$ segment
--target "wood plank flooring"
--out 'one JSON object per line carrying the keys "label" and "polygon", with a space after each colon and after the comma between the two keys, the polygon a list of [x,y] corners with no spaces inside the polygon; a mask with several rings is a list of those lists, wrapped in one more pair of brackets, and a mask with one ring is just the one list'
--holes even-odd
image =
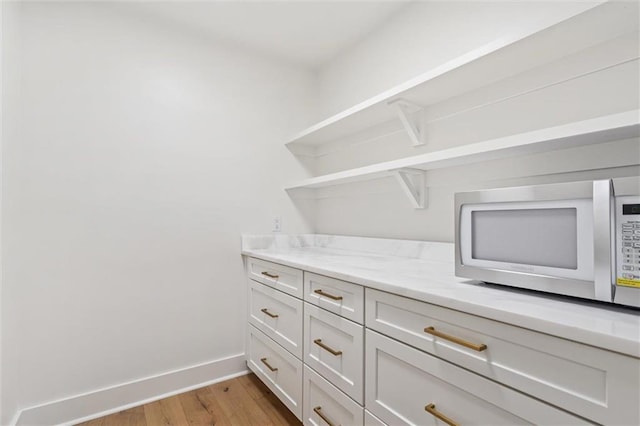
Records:
{"label": "wood plank flooring", "polygon": [[79,424],[78,426],[173,426],[194,425],[239,426],[270,425],[301,425],[301,423],[254,374],[250,374],[150,403],[107,416]]}

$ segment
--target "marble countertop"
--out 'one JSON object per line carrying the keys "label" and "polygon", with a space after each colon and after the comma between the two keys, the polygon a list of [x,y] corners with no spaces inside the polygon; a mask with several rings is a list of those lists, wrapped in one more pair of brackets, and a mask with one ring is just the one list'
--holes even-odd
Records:
{"label": "marble countertop", "polygon": [[355,283],[365,286],[480,316],[640,358],[640,310],[612,305],[488,284],[454,277],[453,244],[428,242],[320,235],[272,236],[243,235],[242,254],[261,259]]}

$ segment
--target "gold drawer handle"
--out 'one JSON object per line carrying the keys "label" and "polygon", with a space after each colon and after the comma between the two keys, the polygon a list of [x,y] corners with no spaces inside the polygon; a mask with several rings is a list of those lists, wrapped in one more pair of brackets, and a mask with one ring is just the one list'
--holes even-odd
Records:
{"label": "gold drawer handle", "polygon": [[260,273],[261,274],[270,278],[274,279],[278,279],[279,277],[279,275],[268,273],[270,272],[264,271]]}
{"label": "gold drawer handle", "polygon": [[336,350],[333,349],[323,343],[321,339],[315,339],[314,342],[317,345],[329,352],[333,355],[335,356],[339,356],[342,355],[342,351]]}
{"label": "gold drawer handle", "polygon": [[327,293],[320,289],[316,289],[318,290],[314,290],[314,293],[327,297],[334,300],[341,300],[344,298],[341,296],[337,296]]}
{"label": "gold drawer handle", "polygon": [[273,318],[278,318],[279,316],[279,315],[269,312],[267,308],[264,308],[260,311]]}
{"label": "gold drawer handle", "polygon": [[261,358],[261,360],[260,361],[265,365],[273,372],[274,372],[278,371],[278,368],[275,368],[270,365],[267,361],[267,358]]}
{"label": "gold drawer handle", "polygon": [[487,349],[487,345],[483,344],[475,344],[464,340],[457,337],[453,336],[437,331],[436,331],[434,327],[428,327],[424,329],[424,332],[444,339],[463,346],[472,349],[476,351],[481,352]]}
{"label": "gold drawer handle", "polygon": [[432,415],[437,418],[441,420],[450,426],[459,426],[459,424],[443,414],[436,410],[435,404],[432,403],[425,406],[425,410]]}
{"label": "gold drawer handle", "polygon": [[313,411],[325,422],[330,426],[334,426],[334,425],[321,411],[321,406],[316,406],[318,407],[313,408]]}

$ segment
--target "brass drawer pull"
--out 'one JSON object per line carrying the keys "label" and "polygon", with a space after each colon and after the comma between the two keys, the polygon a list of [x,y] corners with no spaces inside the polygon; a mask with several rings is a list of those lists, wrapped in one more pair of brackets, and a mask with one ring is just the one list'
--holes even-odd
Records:
{"label": "brass drawer pull", "polygon": [[321,411],[321,406],[316,406],[318,407],[313,408],[313,411],[325,422],[330,426],[334,426],[334,425]]}
{"label": "brass drawer pull", "polygon": [[454,336],[449,335],[438,331],[436,331],[434,327],[428,327],[424,329],[424,332],[444,339],[460,345],[461,345],[479,352],[481,352],[487,349],[487,345],[483,344],[474,344]]}
{"label": "brass drawer pull", "polygon": [[261,312],[265,313],[267,315],[272,318],[278,318],[279,316],[279,315],[269,312],[267,308],[263,308],[262,310],[261,308]]}
{"label": "brass drawer pull", "polygon": [[279,275],[268,273],[270,272],[264,271],[260,273],[261,274],[270,278],[274,279],[278,279],[279,277]]}
{"label": "brass drawer pull", "polygon": [[459,426],[459,424],[443,414],[436,410],[435,404],[432,403],[425,406],[425,410],[432,415],[437,418],[441,420],[450,426]]}
{"label": "brass drawer pull", "polygon": [[315,339],[314,342],[317,345],[329,352],[333,355],[335,356],[339,356],[342,355],[342,351],[336,350],[333,349],[323,343],[321,339]]}
{"label": "brass drawer pull", "polygon": [[344,298],[341,296],[337,296],[327,293],[320,289],[316,289],[318,290],[314,290],[314,293],[324,296],[337,301],[337,300],[341,300]]}
{"label": "brass drawer pull", "polygon": [[267,358],[261,358],[260,361],[270,369],[270,371],[274,372],[278,371],[278,368],[275,368],[270,365],[267,361]]}

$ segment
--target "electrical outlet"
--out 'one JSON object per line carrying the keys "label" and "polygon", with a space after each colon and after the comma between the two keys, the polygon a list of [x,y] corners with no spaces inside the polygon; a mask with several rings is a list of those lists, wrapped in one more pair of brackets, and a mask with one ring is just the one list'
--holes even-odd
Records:
{"label": "electrical outlet", "polygon": [[281,217],[278,216],[273,219],[273,227],[272,232],[281,232],[282,230],[282,221]]}

